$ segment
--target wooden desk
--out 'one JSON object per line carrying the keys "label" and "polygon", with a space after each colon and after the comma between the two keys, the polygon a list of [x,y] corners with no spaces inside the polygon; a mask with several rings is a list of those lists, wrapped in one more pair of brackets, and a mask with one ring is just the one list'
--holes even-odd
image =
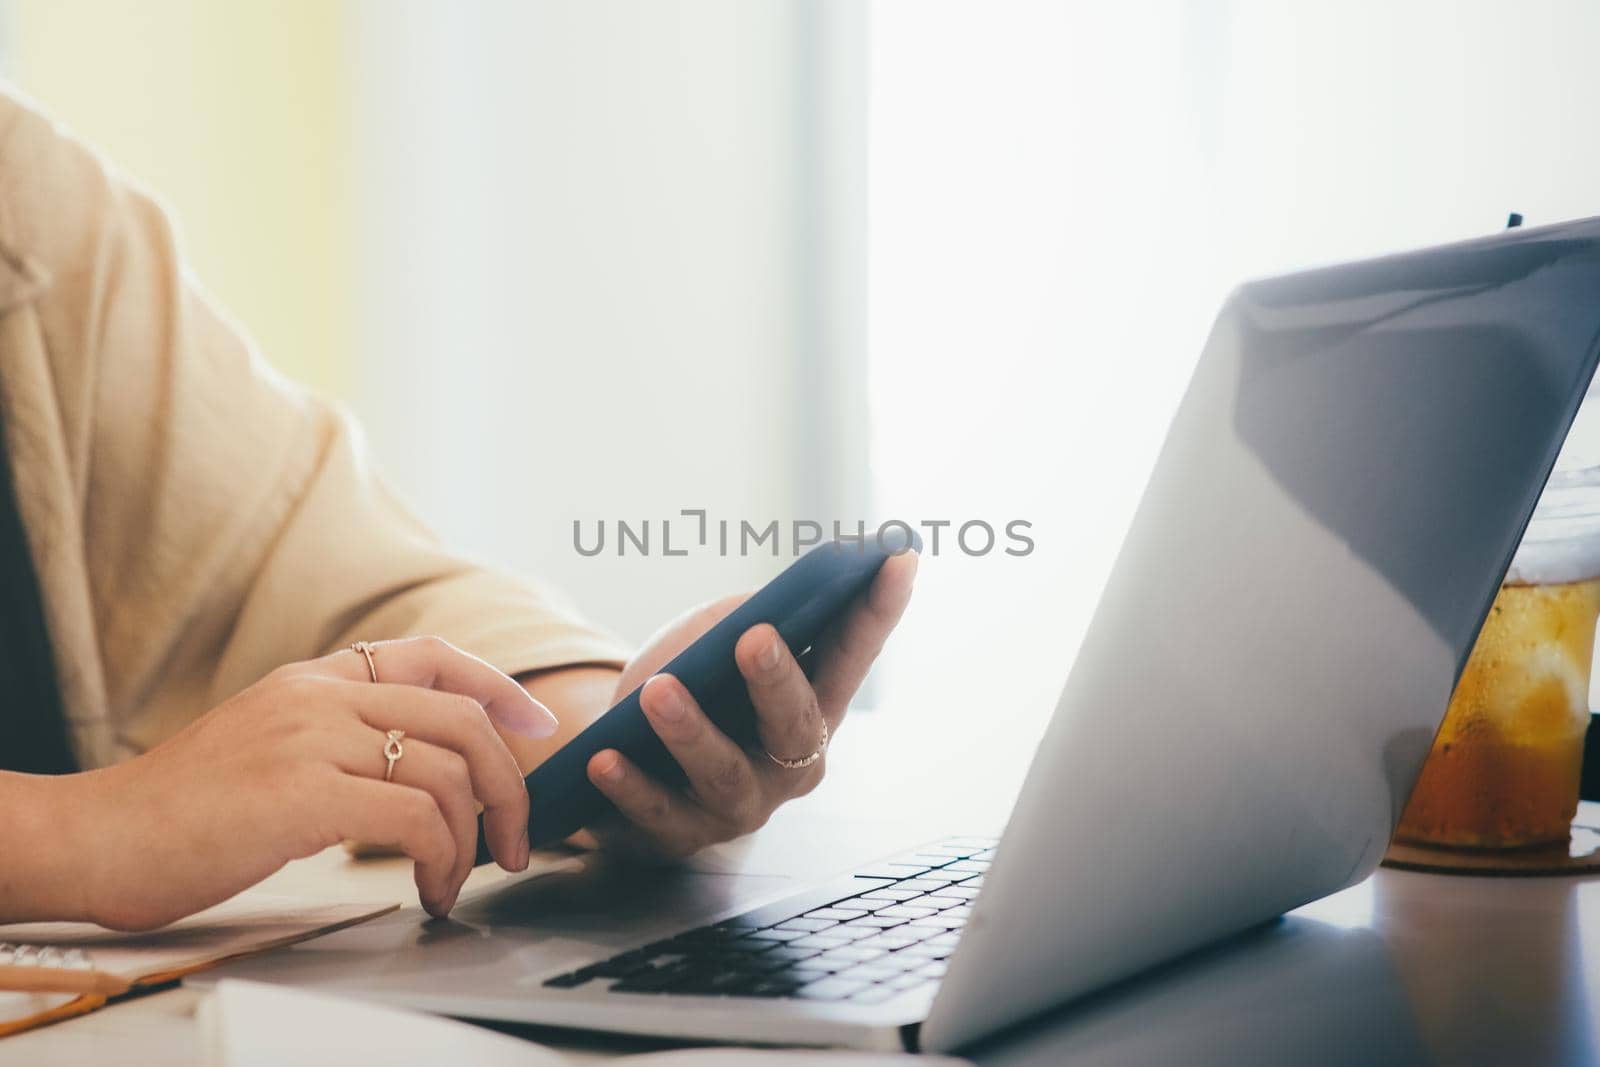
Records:
{"label": "wooden desk", "polygon": [[[1126,1063],[1592,1063],[1600,1061],[1600,879],[1509,879],[1448,877],[1384,870],[1350,890],[1299,910],[1282,921],[1065,1009],[973,1051],[977,1062],[1012,1067]],[[829,782],[753,838],[721,847],[707,861],[732,869],[817,854],[828,819],[889,819],[899,840],[989,829],[1004,815],[1016,782],[1032,740],[916,739],[911,723],[886,716],[852,722],[832,755]],[[193,991],[170,989],[0,1043],[0,1064],[198,1064]],[[354,862],[332,850],[275,875],[273,889],[309,899],[415,899],[404,861]],[[651,1047],[637,1041],[543,1031],[537,1036],[586,1061]],[[473,875],[472,888],[507,877],[488,868]]]}

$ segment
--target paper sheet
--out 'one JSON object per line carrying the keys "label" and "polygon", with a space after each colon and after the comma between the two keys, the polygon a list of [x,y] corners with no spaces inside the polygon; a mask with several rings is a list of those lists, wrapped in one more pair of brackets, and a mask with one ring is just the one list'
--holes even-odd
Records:
{"label": "paper sheet", "polygon": [[302,902],[246,893],[155,931],[144,933],[120,933],[84,923],[49,922],[0,925],[0,942],[81,949],[89,955],[93,971],[115,976],[130,985],[165,981],[227,958],[289,944],[394,910],[398,904],[343,904],[307,906]]}

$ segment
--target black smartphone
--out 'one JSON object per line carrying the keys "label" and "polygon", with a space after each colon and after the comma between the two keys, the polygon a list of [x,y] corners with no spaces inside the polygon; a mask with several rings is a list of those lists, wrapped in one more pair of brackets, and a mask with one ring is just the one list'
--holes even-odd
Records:
{"label": "black smartphone", "polygon": [[[772,624],[795,656],[804,656],[818,637],[864,593],[883,564],[893,555],[922,548],[919,536],[897,523],[859,540],[826,542],[816,545],[660,669],[679,680],[719,729],[746,747],[758,744],[754,711],[733,655],[736,644],[745,631],[760,623]],[[530,773],[525,779],[530,798],[529,839],[533,848],[554,844],[601,816],[612,806],[587,778],[587,763],[596,753],[609,748],[618,750],[648,774],[670,783],[684,783],[685,775],[648,722],[640,706],[641,685]],[[477,865],[491,861],[483,835],[480,815]]]}

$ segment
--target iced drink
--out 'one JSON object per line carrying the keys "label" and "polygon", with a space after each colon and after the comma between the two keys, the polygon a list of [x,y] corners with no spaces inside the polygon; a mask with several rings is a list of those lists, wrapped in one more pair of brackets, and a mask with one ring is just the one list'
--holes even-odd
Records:
{"label": "iced drink", "polygon": [[1600,579],[1553,584],[1504,586],[1498,595],[1467,664],[1396,835],[1406,842],[1460,847],[1507,848],[1566,842],[1576,809],[1585,735],[1589,721],[1588,690],[1597,614],[1600,610]]}
{"label": "iced drink", "polygon": [[1590,719],[1588,696],[1597,617],[1600,612],[1600,465],[1558,472],[1551,477],[1462,674],[1395,837],[1403,842],[1453,847],[1512,848],[1564,844],[1576,811],[1585,737]]}

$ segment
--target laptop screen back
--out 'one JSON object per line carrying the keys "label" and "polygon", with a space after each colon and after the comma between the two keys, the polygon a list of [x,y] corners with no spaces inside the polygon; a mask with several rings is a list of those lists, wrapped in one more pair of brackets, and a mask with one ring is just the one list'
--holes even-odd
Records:
{"label": "laptop screen back", "polygon": [[925,1048],[946,1049],[1365,878],[1381,858],[1490,604],[1595,368],[1600,327],[1600,219],[1250,283],[1224,305],[1181,405],[952,965],[921,1036]]}

